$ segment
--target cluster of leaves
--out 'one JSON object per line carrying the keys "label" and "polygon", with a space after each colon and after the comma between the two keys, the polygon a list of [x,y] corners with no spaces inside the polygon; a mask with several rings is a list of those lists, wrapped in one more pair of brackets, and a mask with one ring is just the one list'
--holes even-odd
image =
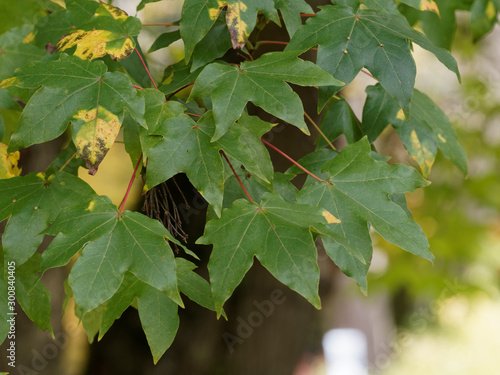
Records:
{"label": "cluster of leaves", "polygon": [[[371,227],[389,242],[417,256],[432,260],[427,239],[407,208],[404,194],[425,186],[438,149],[466,175],[466,156],[447,117],[426,94],[414,89],[416,69],[412,53],[413,42],[432,53],[459,78],[457,63],[449,52],[435,43],[444,29],[453,34],[455,9],[472,8],[475,39],[489,30],[496,3],[477,0],[472,5],[406,0],[397,5],[393,0],[344,0],[321,7],[317,13],[303,0],[185,0],[179,25],[157,39],[149,51],[165,48],[180,38],[184,42],[185,60],[167,68],[165,80],[158,86],[150,78],[137,39],[142,27],[141,21],[110,5],[87,0],[65,0],[35,24],[17,27],[0,36],[0,107],[6,120],[0,123],[0,220],[7,220],[1,246],[3,265],[15,261],[18,303],[39,328],[50,330],[50,295],[40,280],[46,270],[67,265],[76,257],[66,284],[67,298],[75,297],[77,314],[91,338],[103,335],[130,304],[137,309],[156,362],[174,340],[179,321],[176,309],[184,306],[180,293],[221,316],[223,306],[257,258],[271,274],[319,308],[319,270],[315,243],[320,236],[328,256],[366,292],[366,278],[372,255]],[[98,173],[98,167],[123,127],[125,146],[137,170],[142,169],[146,191],[183,172],[209,204],[207,226],[198,243],[214,245],[208,265],[210,283],[194,272],[197,256],[171,235],[159,221],[112,204],[107,197],[99,196],[76,175],[84,163],[90,174]],[[248,102],[309,135],[301,99],[288,84],[319,87],[318,111],[322,111],[322,136],[315,150],[284,173],[274,173],[268,150],[261,138],[275,126],[247,113]],[[57,138],[65,133],[73,140],[44,172],[19,177],[18,150]],[[396,130],[417,168],[398,164],[392,165],[375,152],[373,142],[390,123]],[[362,122],[357,119],[347,101],[337,94],[363,70],[379,82],[368,87]],[[254,59],[254,52],[262,42],[258,34],[269,21],[286,28],[291,40],[283,51],[270,52]],[[7,292],[0,294],[0,337],[6,336]],[[304,187],[299,192],[289,180],[303,172],[309,174]],[[342,134],[349,144],[338,152],[331,143]],[[227,51],[241,49],[242,61],[228,61]],[[305,61],[299,56],[310,50],[317,50],[316,61]],[[46,250],[37,252],[44,236],[55,236]],[[187,102],[175,95],[185,87],[192,87]],[[184,250],[181,257],[174,257],[170,244]],[[412,27],[419,19],[427,36]],[[142,0],[139,9],[154,1]],[[6,291],[7,277],[0,279]]]}

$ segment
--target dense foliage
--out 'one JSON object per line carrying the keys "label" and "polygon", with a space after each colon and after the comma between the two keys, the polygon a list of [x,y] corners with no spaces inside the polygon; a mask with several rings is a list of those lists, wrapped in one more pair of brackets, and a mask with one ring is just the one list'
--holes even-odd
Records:
{"label": "dense foliage", "polygon": [[[149,52],[164,48],[182,38],[185,52],[184,60],[166,68],[164,79],[158,85],[151,77],[136,39],[144,25],[114,6],[87,0],[48,1],[34,25],[24,24],[0,35],[0,153],[0,220],[7,220],[2,239],[3,277],[0,298],[0,337],[7,335],[9,273],[15,272],[17,302],[38,328],[50,330],[50,294],[40,280],[45,271],[73,263],[66,287],[67,298],[75,297],[76,311],[90,337],[102,336],[130,305],[136,307],[156,362],[173,342],[179,323],[177,309],[184,306],[181,294],[221,316],[225,304],[257,258],[271,274],[319,309],[317,249],[318,236],[331,260],[366,293],[368,269],[372,258],[371,228],[380,234],[386,241],[422,258],[433,260],[427,239],[407,208],[404,194],[426,186],[438,150],[467,175],[466,156],[445,113],[424,93],[414,88],[416,68],[412,53],[414,43],[431,52],[460,79],[457,63],[448,50],[455,30],[455,9],[471,10],[471,31],[476,40],[489,31],[496,20],[497,4],[490,1],[456,2],[344,0],[321,6],[316,13],[304,0],[249,0],[243,1],[185,0],[180,20],[156,40]],[[90,174],[99,173],[98,168],[121,131],[135,169],[132,180],[140,176],[149,195],[178,173],[184,173],[209,205],[205,233],[196,243],[214,245],[208,265],[210,283],[195,272],[197,257],[157,219],[124,209],[129,189],[118,208],[106,196],[98,196],[78,175],[78,169],[84,165]],[[249,110],[257,107],[309,135],[320,133],[316,150],[297,162],[263,138],[276,124],[264,121]],[[62,136],[71,139],[46,171],[20,176],[19,150]],[[395,129],[415,166],[391,165],[377,152],[373,143],[389,124]],[[361,122],[339,92],[360,73],[372,75],[379,83],[369,86]],[[286,28],[290,41],[275,41],[274,45],[286,44],[285,50],[256,55],[257,48],[270,41],[260,39],[261,31],[272,22]],[[322,119],[318,126],[304,110],[302,100],[289,84],[318,87],[317,107]],[[296,164],[285,173],[274,172],[269,152],[275,152]],[[302,173],[309,175],[300,191],[289,180]],[[339,152],[332,143],[342,134],[348,144]],[[37,252],[44,237],[52,240],[44,252]],[[306,61],[303,53],[314,50],[314,61]],[[419,23],[425,34],[411,27]],[[154,1],[142,1],[138,10]]]}

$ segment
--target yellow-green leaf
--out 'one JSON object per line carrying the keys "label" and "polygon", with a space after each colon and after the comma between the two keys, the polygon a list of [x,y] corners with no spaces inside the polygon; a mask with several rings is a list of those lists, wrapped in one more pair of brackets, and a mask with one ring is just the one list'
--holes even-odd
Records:
{"label": "yellow-green leaf", "polygon": [[106,154],[112,146],[119,132],[121,125],[118,117],[101,106],[96,109],[79,111],[73,118],[73,128],[80,128],[74,132],[74,142],[77,148],[77,152],[86,162],[90,174],[94,175],[97,171],[99,165],[102,161]]}
{"label": "yellow-green leaf", "polygon": [[64,51],[76,46],[74,55],[84,59],[90,60],[102,57],[108,55],[115,60],[120,60],[128,56],[133,52],[135,45],[134,41],[132,37],[138,35],[142,26],[139,20],[133,17],[129,17],[126,12],[118,8],[105,4],[100,4],[96,11],[95,15],[85,24],[63,37],[57,44],[59,50]]}
{"label": "yellow-green leaf", "polygon": [[20,155],[19,151],[14,152],[9,154],[7,150],[8,146],[0,142],[0,179],[4,179],[14,177],[19,175],[21,171],[18,167],[18,162]]}
{"label": "yellow-green leaf", "polygon": [[133,40],[105,30],[98,30],[90,31],[78,30],[62,38],[60,42],[57,45],[60,51],[64,51],[77,45],[74,55],[84,59],[90,60],[102,57],[108,53],[113,60],[120,60],[130,55],[134,48],[134,44]]}

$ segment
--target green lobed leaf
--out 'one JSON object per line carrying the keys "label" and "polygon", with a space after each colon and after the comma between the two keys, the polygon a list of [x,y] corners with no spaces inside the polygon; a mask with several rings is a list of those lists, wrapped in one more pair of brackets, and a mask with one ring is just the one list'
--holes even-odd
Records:
{"label": "green lobed leaf", "polygon": [[[412,103],[412,113],[409,121],[405,120],[399,112],[398,104],[389,98],[383,88],[379,85],[367,87],[367,99],[363,113],[363,127],[373,140],[389,124],[393,125],[410,155],[419,165],[424,176],[429,175],[438,148],[442,151],[444,156],[452,161],[463,173],[467,175],[467,159],[464,150],[458,141],[456,133],[445,114],[430,98],[415,88]],[[379,112],[376,117],[374,112]]]}
{"label": "green lobed leaf", "polygon": [[[169,119],[177,117],[185,112],[185,106],[178,102],[172,101],[165,102],[165,97],[162,93],[155,89],[145,89],[140,91],[140,95],[144,96],[145,104],[148,110],[145,114],[145,119],[148,127],[147,129],[143,128],[139,129],[141,147],[144,159],[149,158],[149,150],[159,142],[162,138],[162,136],[158,129],[163,123]],[[130,147],[130,141],[126,139],[126,147]],[[132,140],[135,144],[136,139]]]}
{"label": "green lobed leaf", "polygon": [[63,172],[59,172],[47,179],[43,174],[32,174],[0,180],[0,221],[8,219],[2,239],[4,253],[6,261],[15,261],[19,267],[33,256],[44,237],[38,234],[63,211],[68,207],[82,202],[89,201],[95,193],[85,182],[75,176]]}
{"label": "green lobed leaf", "polygon": [[218,4],[217,0],[186,0],[183,5],[181,14],[180,31],[185,48],[185,58],[186,62],[190,61],[195,45],[202,40],[212,27],[218,17],[210,15],[210,9],[218,8]]}
{"label": "green lobed leaf", "polygon": [[148,285],[144,285],[137,299],[140,320],[153,356],[155,365],[161,357],[170,346],[174,339],[179,326],[179,317],[177,313],[178,308],[177,304],[170,299],[167,295],[159,290]]}
{"label": "green lobed leaf", "polygon": [[[244,113],[236,124],[231,127],[228,132],[215,142],[228,156],[234,158],[242,164],[248,172],[260,178],[269,184],[273,181],[274,169],[267,149],[261,141],[261,137],[266,133],[270,131],[275,124],[271,124],[260,119],[256,116],[250,116]],[[213,112],[207,113],[207,120],[214,124]]]}
{"label": "green lobed leaf", "polygon": [[108,301],[95,310],[102,313],[98,318],[96,324],[93,330],[96,334],[99,330],[99,341],[109,329],[115,320],[119,318],[126,309],[136,301],[142,326],[145,332],[153,357],[155,363],[157,362],[172,343],[179,325],[179,318],[177,312],[177,305],[163,292],[141,281],[130,273],[126,273],[118,291]]}
{"label": "green lobed leaf", "polygon": [[[179,286],[179,290],[194,302],[210,310],[216,310],[214,301],[210,285],[205,279],[193,271],[196,267],[194,264],[182,258],[176,258],[176,268]],[[224,312],[221,313],[225,316]]]}
{"label": "green lobed leaf", "polygon": [[186,87],[191,84],[195,81],[202,70],[201,68],[195,70],[191,72],[191,65],[186,65],[184,61],[180,61],[180,62],[166,68],[164,74],[165,77],[163,81],[167,83],[160,86],[158,90],[162,91],[165,95],[169,95],[173,94],[184,87]]}
{"label": "green lobed leaf", "polygon": [[40,267],[41,254],[35,253],[30,259],[20,266],[16,267],[16,297],[19,304],[28,317],[43,331],[48,330],[52,335],[53,332],[50,320],[51,316],[51,297],[50,293],[41,281],[41,276],[38,274]]}
{"label": "green lobed leaf", "polygon": [[22,67],[31,62],[39,60],[46,54],[45,50],[37,47],[31,43],[27,43],[25,39],[32,31],[34,27],[27,25],[23,25],[23,26],[12,29],[0,35],[0,81],[5,79],[11,77],[16,69]]}
{"label": "green lobed leaf", "polygon": [[491,31],[497,22],[497,15],[498,11],[493,0],[475,0],[472,5],[470,10],[471,14],[471,32],[474,43]]}
{"label": "green lobed leaf", "polygon": [[82,159],[75,154],[77,153],[75,145],[71,142],[66,148],[59,153],[55,159],[49,166],[45,171],[45,175],[50,177],[52,175],[58,172],[63,167],[64,172],[78,177],[78,172],[80,167],[86,166]]}
{"label": "green lobed leaf", "polygon": [[[135,298],[143,293],[146,284],[143,283],[132,274],[127,272],[118,290],[110,299],[105,302],[101,322],[99,329],[99,340],[105,335],[115,320],[119,318],[128,307],[133,304]],[[181,258],[175,258],[179,290],[186,295],[192,300],[208,309],[215,310],[211,289],[207,281],[193,271],[196,267],[193,263]],[[161,315],[154,320],[161,320]],[[154,311],[149,311],[148,314],[154,314]],[[157,310],[156,314],[160,313]]]}
{"label": "green lobed leaf", "polygon": [[197,244],[214,244],[208,267],[217,312],[219,316],[224,303],[239,284],[252,265],[254,256],[281,282],[303,296],[317,308],[321,307],[318,294],[319,270],[317,263],[317,254],[310,228],[316,225],[327,223],[328,212],[323,209],[317,209],[307,205],[288,203],[279,196],[267,193],[263,197],[260,205],[244,200],[236,200],[231,207],[223,211],[220,219],[209,221],[206,226],[204,235],[198,239]]}
{"label": "green lobed leaf", "polygon": [[[133,37],[136,48],[138,53],[133,53],[126,58],[122,59],[119,63],[126,71],[130,76],[140,87],[145,88],[152,87],[152,82],[143,64],[141,58],[144,54],[140,45],[139,45],[137,37]],[[148,67],[147,61],[145,59],[144,64]]]}
{"label": "green lobed leaf", "polygon": [[161,34],[153,43],[147,53],[151,53],[163,48],[167,47],[181,38],[180,31],[178,30],[174,30],[176,31],[171,31]]}
{"label": "green lobed leaf", "polygon": [[280,12],[284,20],[289,36],[292,37],[298,28],[302,25],[302,21],[300,13],[305,13],[310,14],[314,13],[311,7],[303,0],[274,0],[275,6]]}
{"label": "green lobed leaf", "polygon": [[[342,98],[331,103],[325,110],[320,126],[322,131],[329,140],[332,141],[342,134],[344,134],[348,143],[353,143],[359,140],[362,132],[361,125],[359,121],[346,100]],[[318,138],[318,148],[324,147],[328,145],[325,139],[320,135]]]}
{"label": "green lobed leaf", "polygon": [[[338,6],[324,6],[316,16],[308,20],[305,26],[299,29],[290,42],[286,50],[304,51],[318,44],[317,64],[321,67],[347,84],[351,82],[362,68],[366,67],[371,73],[401,105],[409,115],[411,96],[416,74],[416,69],[407,37],[393,34],[386,26],[390,24],[395,15],[369,10],[354,10],[348,7]],[[332,88],[321,88],[320,93],[320,99],[319,108],[322,108],[334,93],[343,86],[336,86]]]}
{"label": "green lobed leaf", "polygon": [[192,61],[191,72],[193,72],[218,58],[222,57],[231,47],[231,40],[229,31],[225,24],[217,21],[214,25],[201,41],[195,46]]}
{"label": "green lobed leaf", "polygon": [[100,4],[93,1],[69,0],[65,0],[66,8],[49,14],[38,21],[35,27],[35,43],[40,46],[44,47],[49,43],[55,45],[63,35],[66,35],[77,27],[87,22],[95,13]]}
{"label": "green lobed leaf", "polygon": [[43,254],[42,268],[45,269],[66,264],[70,258],[83,248],[83,252],[74,265],[69,277],[69,282],[74,294],[76,302],[83,313],[93,310],[114,295],[120,287],[126,271],[133,273],[140,280],[164,292],[174,301],[182,306],[182,301],[179,295],[175,273],[175,264],[172,252],[166,240],[178,243],[159,222],[136,212],[126,211],[120,215],[115,206],[109,202],[109,198],[97,197],[84,205],[74,206],[62,212],[45,233],[57,236]]}
{"label": "green lobed leaf", "polygon": [[223,181],[223,165],[217,144],[210,142],[214,129],[213,124],[209,122],[205,116],[197,123],[185,114],[164,121],[150,136],[160,136],[159,140],[148,152],[148,172],[146,176],[146,189],[151,188],[163,182],[178,173],[184,172],[192,183],[209,203],[213,204],[216,211],[220,213],[222,203]]}
{"label": "green lobed leaf", "polygon": [[217,63],[209,64],[199,75],[191,92],[190,98],[211,96],[213,105],[214,115],[216,122],[216,130],[213,140],[220,138],[241,115],[246,105],[250,101],[267,112],[296,126],[306,134],[310,134],[304,121],[303,108],[301,100],[285,82],[296,84],[302,86],[317,86],[342,84],[311,62],[298,59],[295,52],[273,52],[264,55],[254,61],[242,63],[239,67]]}
{"label": "green lobed leaf", "polygon": [[0,333],[0,340],[4,342],[9,332],[10,328],[10,322],[7,320],[11,319],[11,315],[14,309],[15,311],[15,306],[9,306],[9,296],[8,292],[9,282],[8,278],[9,276],[9,271],[7,267],[4,267],[4,263],[3,248],[0,242],[0,261],[2,265],[0,268]]}
{"label": "green lobed leaf", "polygon": [[113,324],[133,302],[136,297],[139,293],[141,289],[145,284],[138,279],[130,272],[126,272],[119,288],[113,296],[105,302],[101,321],[100,323],[98,340],[100,341],[105,334]]}
{"label": "green lobed leaf", "polygon": [[190,60],[196,44],[200,42],[207,34],[214,24],[222,10],[224,9],[226,18],[226,23],[230,33],[233,48],[238,49],[243,48],[255,26],[258,12],[262,12],[268,19],[274,21],[279,26],[280,22],[273,0],[254,0],[250,1],[230,0],[219,1],[217,0],[186,0],[184,3],[181,16],[180,31],[185,47],[185,55],[186,61]]}
{"label": "green lobed leaf", "polygon": [[[91,62],[72,56],[61,54],[60,59],[55,61],[32,63],[17,71],[15,77],[3,82],[4,87],[14,85],[24,88],[37,88],[44,86],[36,92],[27,104],[21,116],[19,128],[12,136],[9,148],[15,150],[51,140],[62,134],[70,121],[75,125],[73,136],[78,137],[78,127],[87,122],[86,129],[90,133],[83,139],[95,144],[93,152],[101,152],[105,155],[107,150],[99,147],[101,140],[106,142],[109,147],[115,139],[107,132],[112,130],[116,134],[116,128],[121,126],[125,108],[137,122],[146,127],[144,119],[144,100],[131,85],[130,79],[124,73],[114,72],[106,72],[107,68],[102,61]],[[97,166],[99,162],[93,159],[83,149],[78,152],[87,162],[89,167]]]}
{"label": "green lobed leaf", "polygon": [[412,7],[421,11],[429,11],[439,15],[440,14],[438,6],[434,0],[401,0],[401,2]]}
{"label": "green lobed leaf", "polygon": [[[384,87],[398,102],[408,117],[410,110],[410,103],[416,72],[415,65],[408,40],[413,41],[436,55],[439,60],[459,77],[458,68],[456,62],[449,52],[436,46],[422,34],[410,27],[405,18],[400,14],[364,9],[355,9],[343,6],[322,6],[320,12],[308,20],[306,24],[297,31],[285,50],[303,52],[318,45],[318,53],[317,62],[319,66],[347,84],[353,80],[362,67],[366,67]],[[323,107],[335,92],[339,90],[342,86],[334,86],[327,88],[320,88],[319,109]]]}
{"label": "green lobed leaf", "polygon": [[417,188],[426,186],[427,182],[412,168],[398,164],[390,166],[384,162],[373,160],[370,155],[370,143],[364,138],[358,142],[347,146],[332,160],[324,164],[323,169],[329,174],[328,182],[312,182],[300,191],[297,197],[298,202],[323,208],[342,221],[340,224],[329,224],[330,229],[346,238],[361,254],[364,260],[364,264],[344,246],[324,236],[323,241],[326,252],[346,275],[353,277],[363,291],[367,290],[366,276],[372,255],[372,246],[369,231],[371,225],[383,238],[407,251],[426,259],[433,260],[426,237],[417,223],[412,220],[400,206],[389,199],[389,195],[413,191]]}
{"label": "green lobed leaf", "polygon": [[440,0],[438,5],[439,9],[439,15],[432,12],[420,12],[420,23],[425,34],[436,46],[450,50],[451,48],[457,26],[455,13],[457,5],[454,0]]}
{"label": "green lobed leaf", "polygon": [[224,177],[224,167],[219,151],[224,150],[229,156],[233,157],[263,179],[272,180],[272,166],[268,153],[260,141],[260,137],[271,128],[271,124],[266,123],[254,117],[246,116],[231,130],[216,142],[211,142],[215,129],[213,114],[209,110],[197,123],[186,115],[182,115],[168,119],[152,132],[149,133],[155,143],[148,153],[148,172],[146,178],[146,187],[150,188],[168,179],[178,173],[184,172],[206,200],[213,206],[218,216],[222,208]]}
{"label": "green lobed leaf", "polygon": [[143,9],[146,5],[150,3],[154,3],[162,0],[141,0],[141,1],[137,7],[136,10],[139,11]]}
{"label": "green lobed leaf", "polygon": [[383,89],[383,87],[377,84],[372,86],[367,86],[365,92],[366,90],[367,97],[363,108],[362,119],[363,134],[367,136],[370,143],[373,143],[396,115],[400,108],[397,102],[393,100],[387,91]]}
{"label": "green lobed leaf", "polygon": [[114,60],[119,61],[130,55],[134,50],[135,44],[134,37],[138,35],[142,28],[142,24],[138,18],[133,17],[129,17],[127,13],[116,7],[104,3],[100,3],[93,16],[85,22],[76,26],[72,24],[72,31],[68,34],[63,36],[57,43],[57,50],[64,51],[77,46],[73,54],[83,59],[91,60],[108,55]]}

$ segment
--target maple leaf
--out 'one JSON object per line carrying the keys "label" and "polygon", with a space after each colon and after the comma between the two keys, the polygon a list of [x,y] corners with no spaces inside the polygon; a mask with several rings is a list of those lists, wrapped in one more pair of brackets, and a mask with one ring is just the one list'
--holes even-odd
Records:
{"label": "maple leaf", "polygon": [[42,266],[44,270],[66,264],[78,252],[83,248],[82,253],[73,267],[69,277],[69,283],[73,291],[76,303],[84,313],[92,310],[113,296],[121,285],[126,271],[130,272],[143,282],[167,294],[171,300],[183,306],[177,287],[174,257],[166,239],[178,243],[159,222],[138,213],[126,211],[121,215],[107,197],[97,197],[82,205],[72,206],[61,213],[49,228],[44,231],[45,234],[57,235],[42,256]]}
{"label": "maple leaf", "polygon": [[439,8],[435,1],[433,0],[403,0],[401,2],[412,7],[421,11],[428,11],[433,12],[439,15]]}
{"label": "maple leaf", "polygon": [[[411,51],[409,40],[434,53],[443,64],[459,76],[456,62],[449,52],[436,46],[422,34],[410,27],[405,18],[399,13],[389,13],[367,9],[356,9],[346,6],[334,6],[330,5],[321,7],[321,11],[307,21],[307,23],[296,32],[285,50],[302,52],[318,45],[317,64],[322,68],[347,84],[351,82],[361,69],[365,66],[388,92],[393,97],[397,100],[408,118],[410,111],[410,102],[415,79],[416,70]],[[327,88],[320,88],[320,98],[318,108],[322,108],[335,92],[339,91],[342,86],[336,86]]]}
{"label": "maple leaf", "polygon": [[313,63],[298,59],[295,52],[273,52],[264,55],[254,61],[242,63],[239,67],[217,63],[209,64],[199,75],[191,92],[190,98],[211,96],[216,123],[216,130],[213,140],[220,138],[241,115],[246,104],[250,101],[270,113],[296,126],[306,134],[310,134],[304,121],[303,108],[301,100],[285,82],[306,86],[337,85],[341,83]]}
{"label": "maple leaf", "polygon": [[303,0],[274,0],[275,5],[276,9],[280,10],[282,16],[288,32],[289,36],[292,37],[295,33],[298,28],[302,25],[302,21],[300,13],[305,13],[310,14],[315,13],[310,6]]}
{"label": "maple leaf", "polygon": [[367,97],[363,111],[363,129],[369,140],[373,141],[388,124],[392,124],[396,130],[409,154],[416,161],[425,177],[429,175],[434,162],[438,146],[446,158],[450,159],[463,173],[467,175],[467,161],[465,152],[458,141],[456,133],[446,116],[438,106],[426,95],[414,88],[411,105],[412,111],[409,121],[405,119],[398,104],[387,93],[382,86],[378,85],[366,87]]}
{"label": "maple leaf", "polygon": [[326,252],[345,274],[354,278],[365,293],[367,288],[366,276],[372,255],[372,246],[369,231],[371,225],[384,239],[418,256],[431,260],[434,256],[429,252],[427,239],[418,224],[411,219],[401,206],[391,201],[391,195],[413,191],[417,188],[426,186],[427,182],[413,168],[398,164],[391,166],[384,162],[372,160],[370,145],[366,137],[355,143],[347,146],[332,160],[325,163],[322,170],[328,173],[327,182],[310,182],[298,193],[297,202],[323,208],[342,221],[340,224],[329,225],[330,229],[348,239],[351,245],[357,248],[364,260],[365,265],[340,244],[322,236]]}
{"label": "maple leaf", "polygon": [[265,179],[272,179],[272,165],[266,150],[260,143],[260,137],[271,128],[271,124],[265,123],[249,116],[242,117],[242,121],[216,142],[212,142],[215,126],[213,113],[209,110],[197,123],[186,115],[182,115],[168,119],[161,124],[153,131],[149,133],[155,143],[148,153],[148,171],[146,179],[146,187],[150,188],[164,181],[178,173],[185,172],[191,182],[214,208],[217,214],[221,212],[223,198],[224,168],[219,150],[223,150],[249,168],[253,172]]}
{"label": "maple leaf", "polygon": [[202,71],[201,67],[191,72],[191,65],[186,65],[184,61],[180,61],[180,62],[170,66],[165,69],[165,73],[164,84],[159,87],[159,90],[163,92],[164,94],[169,95],[173,94],[179,90],[193,83],[201,72]]}
{"label": "maple leaf", "polygon": [[76,50],[73,54],[81,58],[90,60],[102,57],[108,54],[114,60],[120,60],[131,54],[134,50],[135,44],[133,36],[137,36],[140,32],[142,27],[140,20],[134,17],[129,17],[127,13],[120,9],[107,4],[101,3],[92,18],[78,27],[69,34],[62,37],[57,44],[58,50],[63,51],[76,46]]}
{"label": "maple leaf", "polygon": [[500,3],[490,0],[475,0],[472,5],[470,10],[471,14],[471,32],[474,42],[476,42],[481,38],[491,31],[497,21],[498,10],[500,7]]}
{"label": "maple leaf", "polygon": [[241,281],[252,265],[254,256],[281,282],[302,295],[317,308],[321,308],[318,294],[319,270],[317,263],[317,253],[310,227],[327,223],[331,215],[328,211],[301,204],[288,203],[276,195],[265,193],[260,205],[244,200],[236,200],[231,207],[223,210],[221,218],[209,221],[206,226],[204,235],[198,239],[197,244],[214,244],[208,266],[216,310],[219,316],[223,305]]}
{"label": "maple leaf", "polygon": [[28,260],[36,251],[38,247],[42,242],[44,236],[37,236],[63,210],[82,201],[90,200],[94,192],[85,182],[75,176],[62,172],[46,178],[42,173],[16,177],[0,180],[0,221],[8,219],[2,239],[4,253],[7,261],[15,261],[18,267]]}
{"label": "maple leaf", "polygon": [[16,71],[15,76],[1,83],[0,87],[8,87],[14,85],[23,88],[37,89],[42,86],[30,99],[21,116],[19,127],[12,137],[8,149],[15,150],[51,140],[62,134],[71,121],[73,125],[73,138],[79,149],[80,156],[86,160],[90,173],[95,173],[100,162],[113,143],[122,122],[125,108],[135,120],[146,126],[144,119],[144,100],[131,85],[130,79],[124,73],[114,72],[107,72],[107,66],[101,61],[92,62],[83,60],[77,57],[61,54],[60,59],[56,61],[32,63]]}
{"label": "maple leaf", "polygon": [[50,46],[55,46],[62,36],[67,34],[76,29],[76,27],[84,24],[93,17],[96,11],[99,6],[98,2],[91,1],[71,0],[66,0],[65,3],[66,7],[49,14],[46,16],[39,19],[35,26],[34,34],[34,40],[36,44],[43,47]]}
{"label": "maple leaf", "polygon": [[8,146],[0,142],[0,179],[4,179],[14,177],[19,175],[21,171],[18,166],[18,162],[20,157],[19,151],[14,152],[12,153],[8,153]]}
{"label": "maple leaf", "polygon": [[26,43],[25,38],[29,35],[33,28],[32,26],[24,25],[24,26],[12,29],[0,35],[0,80],[1,80],[11,77],[15,70],[33,61],[41,59],[46,53],[43,49],[37,47],[31,43]]}
{"label": "maple leaf", "polygon": [[[116,293],[100,307],[102,315],[98,325],[99,333],[99,340],[104,336],[115,320],[119,318],[128,307],[137,299],[137,307],[139,311],[139,316],[155,361],[155,364],[172,343],[179,325],[179,318],[177,312],[177,305],[164,293],[142,282],[130,273],[126,273],[121,285]],[[193,271],[196,267],[193,263],[181,258],[175,258],[179,291],[195,302],[211,310],[215,310],[215,308],[209,283]]]}
{"label": "maple leaf", "polygon": [[0,316],[4,319],[0,324],[0,340],[4,340],[8,333],[10,328],[8,320],[13,318],[15,310],[9,303],[9,292],[15,284],[11,276],[15,276],[15,282],[17,305],[21,307],[28,317],[42,330],[48,330],[53,334],[52,327],[50,321],[51,308],[50,301],[50,293],[40,280],[41,276],[38,273],[41,254],[35,253],[30,259],[20,266],[5,258],[5,255],[2,247],[0,244],[0,264],[6,264],[0,268],[0,292],[4,293],[4,296],[0,297]]}
{"label": "maple leaf", "polygon": [[255,25],[258,11],[262,11],[268,19],[273,20],[275,23],[280,24],[278,15],[275,8],[272,0],[258,0],[246,1],[230,0],[226,1],[216,0],[187,0],[184,4],[182,10],[180,26],[181,35],[184,42],[186,61],[189,61],[193,52],[195,45],[202,40],[212,27],[218,18],[221,11],[226,9],[226,21],[231,37],[233,48],[242,48]]}
{"label": "maple leaf", "polygon": [[[361,138],[362,127],[360,121],[359,121],[346,100],[342,98],[343,99],[333,100],[325,109],[323,117],[321,121],[321,128],[326,137],[330,140],[334,140],[343,133],[348,143],[353,143],[357,141]],[[329,145],[323,137],[318,137],[318,147],[324,147]]]}

